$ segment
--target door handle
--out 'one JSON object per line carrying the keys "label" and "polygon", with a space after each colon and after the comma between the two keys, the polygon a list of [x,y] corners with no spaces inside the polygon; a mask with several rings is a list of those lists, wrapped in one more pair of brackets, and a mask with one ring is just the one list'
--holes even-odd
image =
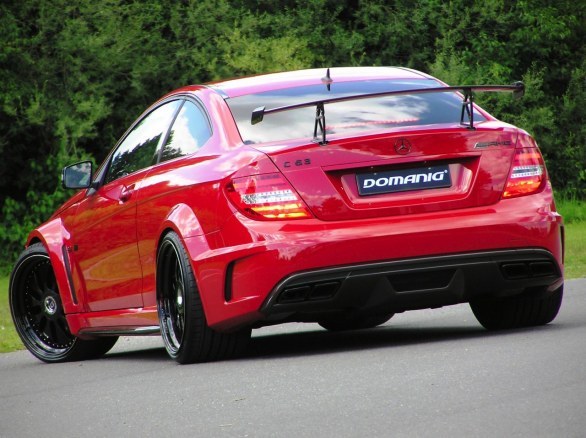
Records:
{"label": "door handle", "polygon": [[134,190],[134,184],[133,184],[129,186],[122,186],[122,187],[119,198],[122,203],[124,203],[128,201],[132,196]]}

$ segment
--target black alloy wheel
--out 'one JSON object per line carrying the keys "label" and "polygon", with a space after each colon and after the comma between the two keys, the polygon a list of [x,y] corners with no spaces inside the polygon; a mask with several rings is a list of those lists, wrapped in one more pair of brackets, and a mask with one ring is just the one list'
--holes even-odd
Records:
{"label": "black alloy wheel", "polygon": [[251,328],[244,328],[231,333],[218,332],[208,326],[196,281],[187,253],[178,235],[173,232],[169,232],[162,238],[159,248],[157,259],[157,302],[159,322],[162,336],[165,347],[169,356],[181,364],[219,360],[231,358],[242,352],[246,347],[250,338]]}
{"label": "black alloy wheel", "polygon": [[57,283],[49,256],[42,244],[38,243],[32,245],[23,252],[19,258],[11,275],[9,297],[11,312],[16,330],[26,348],[35,356],[44,362],[61,362],[94,358],[104,354],[116,343],[117,337],[104,338],[93,340],[82,340],[71,334],[65,315]]}
{"label": "black alloy wheel", "polygon": [[159,319],[164,343],[168,352],[171,357],[176,358],[179,353],[184,338],[185,322],[185,274],[182,268],[179,255],[175,246],[170,239],[165,239],[160,249],[159,257],[160,287],[157,298]]}

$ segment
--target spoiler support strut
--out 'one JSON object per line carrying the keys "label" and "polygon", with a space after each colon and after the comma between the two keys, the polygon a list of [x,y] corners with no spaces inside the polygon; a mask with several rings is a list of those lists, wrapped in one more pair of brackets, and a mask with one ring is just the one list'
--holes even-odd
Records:
{"label": "spoiler support strut", "polygon": [[[251,124],[254,125],[263,121],[265,115],[297,109],[307,107],[316,106],[316,112],[314,130],[314,140],[318,141],[318,128],[321,139],[318,144],[324,145],[328,143],[326,137],[325,108],[325,104],[379,97],[449,92],[461,92],[463,96],[460,124],[470,130],[475,130],[473,119],[474,101],[473,92],[512,92],[515,99],[519,98],[524,95],[525,87],[524,83],[519,81],[509,85],[487,85],[453,86],[402,90],[362,94],[349,96],[335,97],[292,105],[279,107],[268,109],[264,106],[254,109],[251,116]],[[465,122],[465,114],[467,114],[469,121]]]}
{"label": "spoiler support strut", "polygon": [[[475,130],[473,122],[473,109],[474,97],[471,90],[467,89],[463,89],[463,98],[461,112],[460,125],[465,127],[470,130]],[[464,122],[465,113],[467,113],[469,122],[467,123]]]}

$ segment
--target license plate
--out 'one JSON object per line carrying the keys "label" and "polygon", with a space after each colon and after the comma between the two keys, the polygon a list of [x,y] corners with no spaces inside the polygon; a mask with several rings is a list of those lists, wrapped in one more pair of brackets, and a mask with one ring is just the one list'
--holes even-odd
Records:
{"label": "license plate", "polygon": [[358,189],[359,194],[363,196],[368,195],[430,189],[451,187],[451,177],[448,164],[419,168],[404,169],[370,173],[356,174]]}

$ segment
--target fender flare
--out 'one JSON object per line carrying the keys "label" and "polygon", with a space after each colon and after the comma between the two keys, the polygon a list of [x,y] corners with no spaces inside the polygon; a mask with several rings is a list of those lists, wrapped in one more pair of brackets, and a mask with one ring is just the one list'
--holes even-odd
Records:
{"label": "fender flare", "polygon": [[55,276],[65,314],[84,312],[84,304],[74,289],[72,280],[71,267],[68,254],[71,248],[70,234],[65,228],[60,218],[54,218],[38,227],[30,233],[27,239],[26,246],[39,242],[44,246],[48,253]]}
{"label": "fender flare", "polygon": [[208,294],[202,291],[202,282],[199,277],[199,268],[195,265],[198,255],[211,250],[209,243],[208,238],[216,234],[216,232],[205,234],[195,213],[192,208],[185,204],[177,204],[171,210],[161,225],[156,244],[156,253],[155,258],[157,266],[155,270],[156,275],[158,275],[158,255],[162,238],[170,231],[175,232],[179,237],[187,253],[196,281],[205,314],[207,315],[210,307]]}
{"label": "fender flare", "polygon": [[187,205],[182,203],[174,206],[169,212],[167,216],[161,225],[159,232],[159,242],[157,242],[157,249],[159,245],[160,241],[166,230],[173,229],[180,237],[185,238],[193,237],[205,234],[204,233],[199,221],[196,216],[195,212]]}

